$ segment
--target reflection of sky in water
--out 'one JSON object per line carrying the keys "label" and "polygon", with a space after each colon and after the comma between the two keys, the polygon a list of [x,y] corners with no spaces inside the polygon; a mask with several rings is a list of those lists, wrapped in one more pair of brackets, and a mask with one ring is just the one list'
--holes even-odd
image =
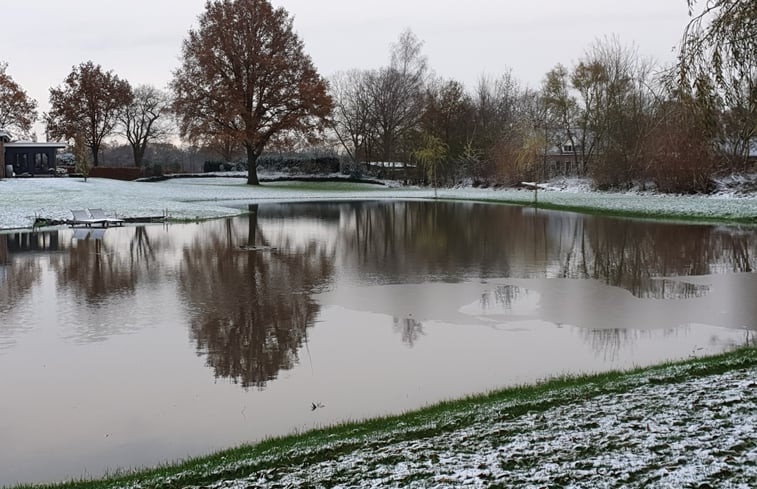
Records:
{"label": "reflection of sky in water", "polygon": [[[269,205],[250,208],[251,216],[192,224],[108,229],[100,239],[75,239],[72,231],[0,234],[0,419],[0,484],[101,473],[106,466],[153,464],[315,425],[410,409],[435,401],[560,374],[626,367],[720,351],[746,340],[745,329],[756,330],[757,306],[757,232],[734,228],[627,221],[501,206],[441,203],[372,203]],[[312,402],[327,406],[312,413]]]}
{"label": "reflection of sky in water", "polygon": [[755,329],[755,318],[752,314],[752,303],[738,301],[733,295],[734,290],[746,291],[757,290],[757,274],[736,274],[728,276],[688,277],[690,281],[700,280],[702,284],[686,283],[686,290],[708,291],[704,294],[674,295],[675,299],[639,298],[622,288],[610,286],[596,280],[564,279],[492,279],[482,282],[408,284],[378,285],[337,289],[313,296],[324,306],[332,305],[399,318],[411,318],[422,323],[429,321],[441,321],[459,324],[476,324],[513,321],[525,319],[545,321],[556,325],[567,324],[590,330],[668,330],[691,324],[700,324],[737,329]]}

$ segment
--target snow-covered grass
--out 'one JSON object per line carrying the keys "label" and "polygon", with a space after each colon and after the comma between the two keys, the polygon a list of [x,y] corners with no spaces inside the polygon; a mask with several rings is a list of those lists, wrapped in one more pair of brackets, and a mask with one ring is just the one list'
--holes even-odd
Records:
{"label": "snow-covered grass", "polygon": [[405,415],[352,424],[269,441],[180,465],[106,481],[85,482],[58,487],[117,488],[190,487],[202,488],[397,487],[716,487],[749,488],[757,486],[757,349],[746,347],[731,353],[623,373],[608,373],[584,377],[558,379],[532,386],[513,388],[482,396],[438,405]]}
{"label": "snow-covered grass", "polygon": [[[29,228],[38,217],[61,221],[71,217],[70,210],[80,208],[102,208],[119,217],[139,217],[167,215],[175,219],[203,219],[239,214],[247,203],[274,201],[376,199],[433,199],[433,188],[393,187],[345,182],[285,182],[269,183],[256,187],[247,186],[244,178],[214,178],[176,179],[159,182],[125,182],[102,179],[61,178],[57,179],[18,179],[0,180],[0,229]],[[708,196],[667,195],[641,192],[589,192],[585,184],[573,182],[565,185],[552,185],[553,190],[538,192],[538,200],[541,207],[596,212],[620,215],[744,222],[757,222],[757,194],[751,193],[737,197],[732,194]],[[479,189],[466,187],[439,190],[438,198],[528,204],[534,201],[534,191],[515,189]]]}

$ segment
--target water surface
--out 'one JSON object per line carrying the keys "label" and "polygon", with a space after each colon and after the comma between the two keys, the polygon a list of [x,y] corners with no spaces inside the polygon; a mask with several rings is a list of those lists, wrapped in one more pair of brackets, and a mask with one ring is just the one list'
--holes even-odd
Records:
{"label": "water surface", "polygon": [[757,327],[757,230],[748,228],[635,221],[495,205],[431,202],[276,204],[249,207],[250,216],[194,224],[119,228],[96,232],[65,230],[0,235],[0,485],[99,475],[110,468],[152,465],[321,424],[405,410],[440,400],[560,374],[620,368],[716,352],[751,340]]}

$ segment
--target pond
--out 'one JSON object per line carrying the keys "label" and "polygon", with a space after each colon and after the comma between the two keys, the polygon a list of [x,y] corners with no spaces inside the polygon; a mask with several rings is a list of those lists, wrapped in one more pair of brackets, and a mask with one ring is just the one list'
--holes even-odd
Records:
{"label": "pond", "polygon": [[0,234],[0,486],[20,482],[39,482],[100,475],[115,468],[153,465],[324,424],[407,410],[442,400],[562,374],[623,368],[713,353],[753,340],[757,325],[757,232],[756,228],[638,221],[498,205],[466,203],[396,201],[249,205],[247,216],[199,223]]}

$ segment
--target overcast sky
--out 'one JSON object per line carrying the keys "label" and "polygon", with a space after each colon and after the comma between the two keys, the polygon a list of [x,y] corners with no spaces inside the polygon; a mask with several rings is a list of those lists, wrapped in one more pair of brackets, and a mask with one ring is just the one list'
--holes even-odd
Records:
{"label": "overcast sky", "polygon": [[[559,62],[569,66],[598,38],[615,35],[625,44],[636,46],[640,54],[668,64],[675,59],[674,49],[689,18],[685,0],[425,0],[273,0],[274,5],[285,7],[295,18],[295,28],[304,40],[306,50],[323,76],[354,68],[375,68],[387,64],[389,47],[404,29],[409,28],[423,41],[430,67],[440,76],[459,80],[471,88],[483,72],[496,77],[509,68],[522,83],[536,88],[546,72]],[[39,104],[41,112],[48,110],[48,88],[60,85],[74,65],[91,60],[136,85],[146,83],[165,88],[178,64],[181,42],[204,9],[205,0],[0,0],[0,60],[9,63],[8,72]]]}

